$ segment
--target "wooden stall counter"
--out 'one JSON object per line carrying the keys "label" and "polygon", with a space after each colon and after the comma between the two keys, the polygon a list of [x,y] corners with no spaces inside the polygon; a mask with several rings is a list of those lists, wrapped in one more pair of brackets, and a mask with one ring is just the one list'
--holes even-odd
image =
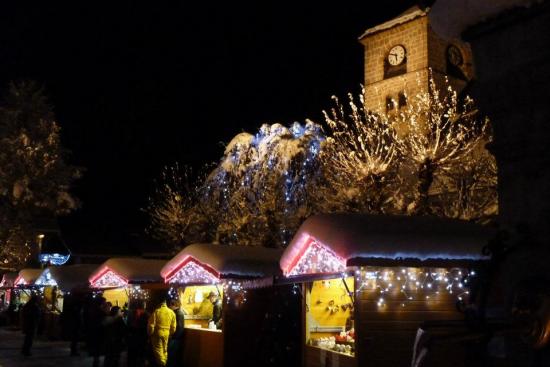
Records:
{"label": "wooden stall counter", "polygon": [[347,354],[329,350],[322,348],[316,346],[306,345],[304,350],[305,366],[312,367],[356,367],[357,365],[356,358],[353,357]]}
{"label": "wooden stall counter", "polygon": [[184,365],[191,367],[223,367],[223,334],[221,330],[214,330],[205,328],[193,327],[185,327],[184,344]]}

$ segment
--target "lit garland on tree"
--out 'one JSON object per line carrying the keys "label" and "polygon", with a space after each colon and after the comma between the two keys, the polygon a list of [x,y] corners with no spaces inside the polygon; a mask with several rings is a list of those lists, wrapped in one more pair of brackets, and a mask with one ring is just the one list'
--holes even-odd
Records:
{"label": "lit garland on tree", "polygon": [[362,90],[357,102],[350,93],[347,111],[336,96],[332,96],[336,106],[329,111],[323,111],[326,123],[331,133],[321,151],[321,164],[323,181],[320,182],[320,189],[312,192],[323,212],[337,211],[379,213],[394,212],[394,207],[399,205],[400,196],[399,192],[400,180],[397,172],[401,158],[402,147],[395,128],[389,116],[372,112],[365,107],[364,90]]}
{"label": "lit garland on tree", "polygon": [[308,121],[305,125],[294,123],[289,129],[280,124],[263,125],[256,135],[242,133],[236,136],[227,146],[221,162],[208,177],[203,190],[203,199],[211,205],[212,218],[217,218],[215,242],[245,245],[264,245],[270,247],[285,246],[299,225],[311,213],[308,186],[318,172],[318,157],[324,137],[320,126]]}
{"label": "lit garland on tree", "polygon": [[461,102],[457,93],[446,80],[439,85],[430,77],[428,88],[424,88],[418,80],[420,91],[409,96],[405,90],[406,104],[397,110],[370,111],[366,105],[363,93],[359,96],[359,103],[350,95],[347,109],[335,97],[336,105],[330,112],[325,112],[325,120],[331,131],[322,150],[320,162],[323,171],[310,193],[315,196],[315,211],[324,213],[345,212],[395,214],[427,214],[469,220],[490,220],[498,211],[496,163],[494,158],[485,147],[491,140],[491,131],[488,119],[480,117],[472,99],[467,97]]}
{"label": "lit garland on tree", "polygon": [[[157,219],[171,221],[164,227],[169,231],[189,231],[195,233],[194,241],[254,246],[285,247],[305,218],[316,213],[355,212],[369,214],[426,214],[470,220],[489,220],[497,213],[496,176],[495,160],[484,147],[492,139],[488,120],[479,117],[472,100],[468,97],[462,102],[448,83],[440,89],[431,78],[427,89],[406,97],[407,103],[398,110],[372,112],[367,107],[362,93],[357,100],[350,95],[348,109],[335,98],[336,106],[324,115],[330,134],[326,138],[319,124],[309,121],[304,126],[296,122],[288,128],[280,124],[263,124],[257,134],[241,133],[235,136],[227,146],[220,162],[203,181],[197,184],[190,195],[180,195],[178,190],[161,190],[171,201],[165,209],[171,214]],[[183,238],[181,233],[173,233],[173,238]],[[153,202],[148,211],[160,205]]]}

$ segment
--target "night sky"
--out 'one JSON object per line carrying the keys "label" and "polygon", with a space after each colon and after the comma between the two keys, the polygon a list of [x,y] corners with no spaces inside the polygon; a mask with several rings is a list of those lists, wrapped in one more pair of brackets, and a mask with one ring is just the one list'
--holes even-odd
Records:
{"label": "night sky", "polygon": [[71,248],[76,251],[98,247],[132,248],[134,242],[144,242],[146,218],[141,211],[163,166],[178,161],[198,168],[221,157],[224,144],[241,131],[255,132],[261,124],[279,122],[286,125],[309,118],[320,121],[320,111],[331,106],[330,96],[358,91],[363,78],[363,53],[357,38],[367,28],[387,20],[412,6],[415,1],[343,2],[285,5],[280,2],[259,2],[255,5],[202,2],[168,2],[96,1],[54,2],[2,1],[0,5],[0,88],[4,90],[9,80],[32,79],[44,85],[61,127],[63,144],[72,151],[69,162],[86,168],[85,176],[77,182],[74,192],[82,201],[82,209],[60,221],[63,233]]}

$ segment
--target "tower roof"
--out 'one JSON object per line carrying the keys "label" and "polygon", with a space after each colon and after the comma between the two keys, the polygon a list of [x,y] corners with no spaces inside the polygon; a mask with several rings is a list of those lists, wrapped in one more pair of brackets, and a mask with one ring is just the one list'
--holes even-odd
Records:
{"label": "tower roof", "polygon": [[407,10],[396,17],[389,20],[383,23],[370,28],[365,31],[359,38],[360,40],[367,36],[393,27],[397,25],[405,23],[420,17],[426,16],[429,12],[429,8],[422,10],[419,6],[415,5]]}

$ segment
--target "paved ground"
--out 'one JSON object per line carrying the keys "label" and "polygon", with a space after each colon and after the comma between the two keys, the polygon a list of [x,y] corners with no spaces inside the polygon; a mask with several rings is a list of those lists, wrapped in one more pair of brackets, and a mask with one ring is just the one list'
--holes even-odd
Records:
{"label": "paved ground", "polygon": [[[29,357],[25,357],[21,355],[21,348],[23,337],[21,331],[1,327],[0,330],[0,367],[50,367],[65,366],[69,367],[76,366],[80,366],[85,367],[92,366],[92,359],[86,355],[84,350],[79,357],[73,357],[69,356],[69,343],[65,341],[50,341],[41,339],[35,340],[32,350],[33,355]],[[126,366],[125,361],[121,361],[121,366]]]}

